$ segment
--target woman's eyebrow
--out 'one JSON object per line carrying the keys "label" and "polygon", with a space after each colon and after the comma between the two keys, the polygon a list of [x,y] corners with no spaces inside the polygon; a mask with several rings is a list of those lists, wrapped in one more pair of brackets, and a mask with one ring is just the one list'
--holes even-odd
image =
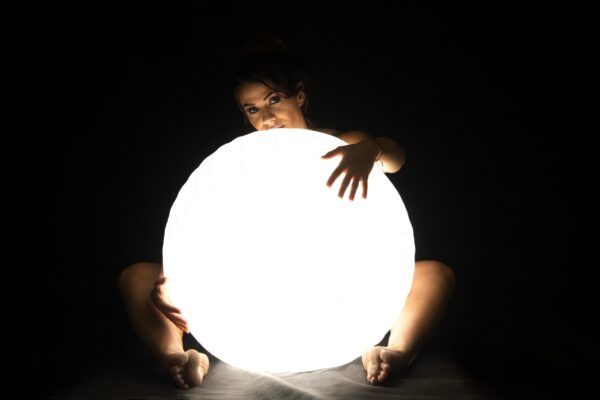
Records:
{"label": "woman's eyebrow", "polygon": [[[263,101],[264,101],[271,95],[275,92],[272,91],[270,91],[264,96]],[[253,103],[244,103],[242,106],[245,108],[247,106],[256,105]]]}

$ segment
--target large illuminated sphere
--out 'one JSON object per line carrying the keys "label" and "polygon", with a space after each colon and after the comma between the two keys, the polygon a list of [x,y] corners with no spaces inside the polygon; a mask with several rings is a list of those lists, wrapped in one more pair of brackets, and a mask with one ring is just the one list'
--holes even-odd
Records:
{"label": "large illuminated sphere", "polygon": [[414,243],[412,227],[403,202],[397,190],[377,165],[369,176],[368,198],[363,200],[360,186],[354,201],[337,197],[343,174],[330,189],[325,184],[341,158],[321,159],[322,154],[347,143],[330,135],[310,130],[285,128],[250,133],[225,144],[202,162],[182,187],[171,209],[165,232],[163,251],[164,270],[171,299],[188,321],[191,333],[209,352],[224,362],[243,369],[272,373],[308,371],[339,366],[353,361],[366,349],[378,343],[392,326],[404,306],[414,273]]}

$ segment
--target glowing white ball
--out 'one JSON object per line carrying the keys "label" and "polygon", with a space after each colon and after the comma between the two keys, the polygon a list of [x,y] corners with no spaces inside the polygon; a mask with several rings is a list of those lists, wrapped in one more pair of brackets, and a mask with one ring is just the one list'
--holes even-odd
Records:
{"label": "glowing white ball", "polygon": [[381,170],[375,165],[369,178],[368,198],[363,200],[360,186],[354,201],[338,198],[338,191],[343,174],[331,189],[325,185],[341,158],[321,159],[323,154],[346,143],[336,137],[310,130],[284,128],[250,133],[225,144],[203,161],[184,184],[172,206],[165,231],[163,250],[164,273],[168,278],[168,289],[174,304],[180,307],[194,337],[214,356],[231,365],[248,370],[267,372],[299,372],[339,366],[351,362],[384,337],[402,310],[411,285],[414,268],[414,243],[412,227],[399,193]]}

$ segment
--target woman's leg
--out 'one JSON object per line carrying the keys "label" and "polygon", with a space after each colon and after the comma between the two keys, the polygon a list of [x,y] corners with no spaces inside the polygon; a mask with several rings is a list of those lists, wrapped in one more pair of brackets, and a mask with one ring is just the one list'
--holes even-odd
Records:
{"label": "woman's leg", "polygon": [[201,383],[204,376],[208,370],[209,363],[207,356],[194,350],[184,351],[182,340],[183,332],[157,309],[151,301],[150,294],[155,282],[162,276],[162,265],[154,263],[136,263],[123,270],[119,277],[119,286],[133,329],[163,366],[168,369],[175,383],[182,388],[187,388]]}
{"label": "woman's leg", "polygon": [[389,375],[392,368],[400,368],[408,366],[420,348],[437,325],[445,309],[454,285],[454,274],[450,268],[440,262],[428,260],[416,262],[412,286],[403,309],[391,330],[387,346],[376,346],[366,351],[363,355],[362,360],[367,373],[368,381],[375,384],[383,382]]}

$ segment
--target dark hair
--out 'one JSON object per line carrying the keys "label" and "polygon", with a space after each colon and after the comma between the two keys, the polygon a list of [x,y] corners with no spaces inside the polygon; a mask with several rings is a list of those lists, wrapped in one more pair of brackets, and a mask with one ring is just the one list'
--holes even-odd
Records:
{"label": "dark hair", "polygon": [[[241,108],[238,95],[239,87],[246,83],[257,82],[262,84],[274,91],[279,92],[288,97],[295,96],[301,91],[306,91],[308,76],[306,69],[302,62],[288,53],[287,47],[282,40],[275,36],[267,34],[253,36],[243,49],[241,57],[234,72],[233,87],[234,96],[237,104]],[[308,95],[301,109],[308,124],[307,114],[308,110]]]}

